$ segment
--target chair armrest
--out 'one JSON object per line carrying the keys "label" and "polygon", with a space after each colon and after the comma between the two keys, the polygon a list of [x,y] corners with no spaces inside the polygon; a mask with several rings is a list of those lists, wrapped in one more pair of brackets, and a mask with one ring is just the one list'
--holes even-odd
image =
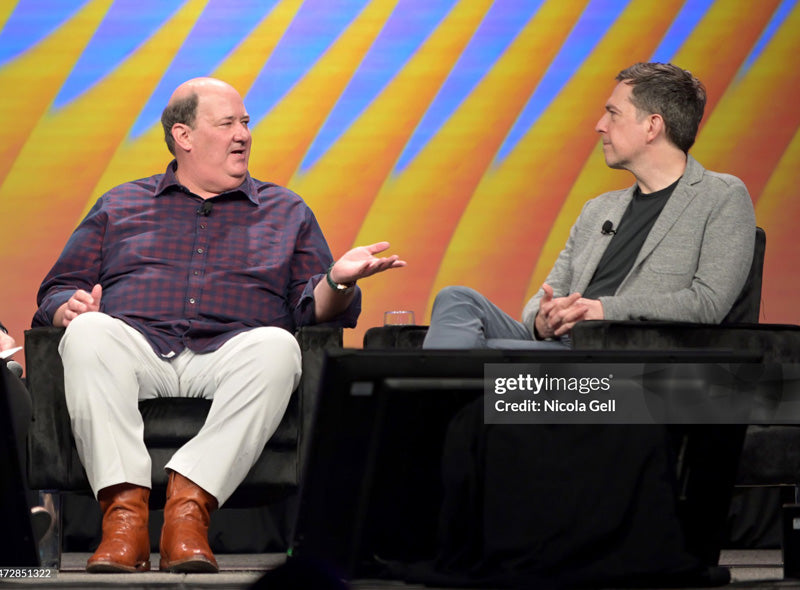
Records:
{"label": "chair armrest", "polygon": [[343,348],[343,329],[339,327],[321,326],[307,326],[299,329],[295,335],[301,348],[302,358],[302,378],[295,393],[299,398],[301,419],[298,428],[298,451],[299,455],[298,468],[302,470],[309,444],[314,412],[319,391],[326,354],[330,350]]}
{"label": "chair armrest", "polygon": [[41,327],[27,330],[25,334],[26,381],[32,400],[32,419],[28,434],[28,470],[29,484],[32,489],[48,489],[69,480],[69,474],[73,472],[72,462],[74,445],[64,392],[64,374],[58,347],[65,328]]}
{"label": "chair armrest", "polygon": [[366,349],[411,349],[421,348],[423,342],[428,330],[428,326],[424,325],[397,325],[395,326],[388,326],[374,327],[367,330],[364,336],[363,347]]}

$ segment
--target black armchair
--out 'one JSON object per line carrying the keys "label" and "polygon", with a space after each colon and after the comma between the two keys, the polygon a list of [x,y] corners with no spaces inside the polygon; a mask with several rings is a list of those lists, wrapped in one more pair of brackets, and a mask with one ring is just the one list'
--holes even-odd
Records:
{"label": "black armchair", "polygon": [[[31,488],[56,492],[89,492],[90,487],[75,447],[65,400],[63,368],[57,348],[64,329],[51,327],[29,329],[25,334],[27,381],[33,404],[33,417],[28,436],[28,475]],[[296,334],[302,353],[302,378],[290,401],[280,425],[246,478],[227,502],[225,506],[246,507],[262,505],[288,498],[298,490],[304,456],[307,452],[311,422],[326,350],[342,347],[342,329],[320,326],[301,328]],[[144,438],[152,460],[152,482],[151,505],[156,508],[163,506],[167,480],[164,466],[175,451],[200,430],[211,404],[210,400],[191,398],[160,398],[140,402],[139,407],[144,419]]]}

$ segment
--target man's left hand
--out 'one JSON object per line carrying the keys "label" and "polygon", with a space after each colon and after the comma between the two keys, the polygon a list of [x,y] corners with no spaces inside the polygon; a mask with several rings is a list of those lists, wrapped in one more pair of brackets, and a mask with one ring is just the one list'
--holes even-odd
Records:
{"label": "man's left hand", "polygon": [[580,298],[576,303],[576,304],[585,306],[587,310],[586,313],[582,319],[587,320],[600,320],[604,319],[604,314],[602,304],[599,300],[592,299]]}
{"label": "man's left hand", "polygon": [[15,339],[11,336],[0,330],[0,351],[8,350],[15,347],[16,345]]}
{"label": "man's left hand", "polygon": [[331,271],[331,278],[334,282],[342,284],[351,284],[359,280],[391,268],[405,267],[406,263],[396,255],[385,257],[378,257],[374,255],[389,249],[389,242],[379,242],[371,245],[357,247],[349,251],[336,261]]}

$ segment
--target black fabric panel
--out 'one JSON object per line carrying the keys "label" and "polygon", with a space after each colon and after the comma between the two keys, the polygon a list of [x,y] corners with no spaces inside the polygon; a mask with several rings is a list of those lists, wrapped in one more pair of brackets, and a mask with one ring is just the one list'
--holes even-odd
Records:
{"label": "black fabric panel", "polygon": [[367,349],[394,349],[421,348],[427,331],[428,327],[423,325],[399,325],[397,326],[386,326],[371,328],[365,332],[363,346]]}
{"label": "black fabric panel", "polygon": [[439,554],[431,561],[412,564],[390,564],[390,573],[409,581],[443,586],[535,588],[689,584],[726,583],[730,577],[726,571],[707,566],[688,551],[679,520],[672,443],[666,428],[632,425],[566,425],[484,425],[482,399],[464,409],[452,422],[443,456],[445,493],[441,512]]}

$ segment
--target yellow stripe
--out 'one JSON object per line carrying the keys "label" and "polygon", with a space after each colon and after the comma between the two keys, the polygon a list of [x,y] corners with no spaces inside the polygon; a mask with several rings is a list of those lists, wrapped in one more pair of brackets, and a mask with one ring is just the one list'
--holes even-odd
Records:
{"label": "yellow stripe", "polygon": [[253,145],[250,168],[255,176],[281,184],[288,183],[326,118],[344,90],[391,14],[396,4],[396,0],[378,0],[368,4],[360,14],[315,65],[270,112],[258,125],[253,134]]}
{"label": "yellow stripe", "polygon": [[18,0],[6,0],[4,3],[0,4],[0,32],[2,32],[3,28],[11,15],[14,11],[18,3]]}
{"label": "yellow stripe", "polygon": [[0,102],[0,183],[6,177],[29,136],[53,100],[106,14],[111,4],[111,0],[96,0],[89,3],[49,36],[17,58],[0,68],[0,88],[4,89]]}

